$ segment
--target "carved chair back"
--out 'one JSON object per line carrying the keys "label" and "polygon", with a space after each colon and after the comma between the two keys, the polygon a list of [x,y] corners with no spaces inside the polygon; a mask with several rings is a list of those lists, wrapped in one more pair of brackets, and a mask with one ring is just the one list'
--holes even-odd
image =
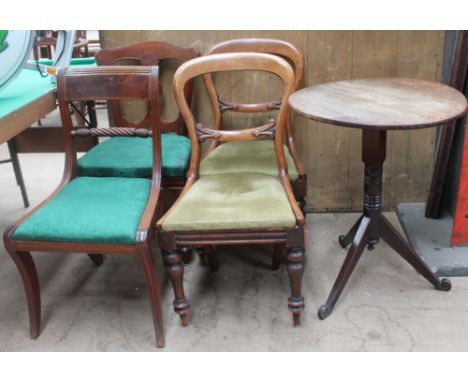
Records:
{"label": "carved chair back", "polygon": [[[150,137],[153,141],[153,185],[159,186],[161,174],[161,164],[159,98],[158,86],[159,82],[158,67],[154,66],[149,67],[133,66],[102,66],[102,67],[60,70],[57,79],[57,94],[64,133],[66,158],[64,176],[64,180],[69,180],[77,176],[77,158],[74,140],[80,137],[93,136],[97,137],[112,136],[127,136]],[[74,102],[96,100],[118,102],[124,100],[145,100],[148,104],[147,123],[145,127],[129,127],[125,125],[117,127],[103,128],[98,127],[91,129],[73,126],[71,109]]]}
{"label": "carved chair back", "polygon": [[[289,180],[283,146],[285,124],[288,113],[288,107],[287,100],[294,90],[294,73],[290,65],[283,59],[277,56],[263,53],[243,53],[229,53],[208,55],[187,62],[179,67],[174,76],[174,87],[176,102],[187,126],[192,143],[192,154],[187,183],[183,191],[184,194],[198,178],[199,170],[201,147],[200,143],[206,139],[212,139],[218,142],[224,142],[263,139],[274,139],[278,168],[279,177],[291,203],[293,209],[299,219],[304,220],[302,215],[296,204]],[[280,102],[277,119],[265,125],[241,130],[232,130],[226,131],[207,128],[197,122],[185,98],[184,91],[187,82],[198,76],[211,74],[216,72],[239,71],[244,70],[271,72],[279,77],[283,83],[283,94]]]}
{"label": "carved chair back", "polygon": [[[201,54],[196,50],[192,48],[185,48],[164,42],[152,41],[150,42],[133,43],[120,47],[100,50],[96,55],[96,60],[99,65],[117,65],[120,63],[126,63],[130,60],[142,66],[149,66],[160,65],[161,61],[172,59],[182,62],[198,57]],[[109,101],[112,123],[118,126],[125,125],[135,127],[148,127],[149,117],[147,114],[142,120],[137,122],[127,120],[123,114],[121,102],[115,101]],[[173,121],[168,121],[160,116],[160,124],[162,132],[176,133],[182,135],[187,135],[186,127],[179,112]],[[189,105],[191,104],[193,85],[193,80],[187,84],[185,92]],[[161,83],[159,82],[159,91],[161,96],[162,90]]]}
{"label": "carved chair back", "polygon": [[[275,39],[257,38],[247,38],[245,39],[238,39],[222,42],[212,47],[206,54],[208,55],[221,53],[250,52],[273,54],[286,59],[291,63],[294,71],[294,91],[298,90],[302,80],[304,71],[304,57],[301,51],[289,42]],[[225,99],[217,94],[212,75],[205,75],[203,79],[211,100],[214,109],[215,129],[221,129],[221,114],[227,111],[241,112],[245,113],[266,112],[279,109],[280,100],[263,103],[249,104],[232,102]],[[288,147],[295,161],[298,172],[302,175],[306,174],[298,155],[293,138],[290,113],[286,120],[285,130],[287,135],[287,141]],[[218,143],[214,142],[209,149],[209,151],[215,148]]]}

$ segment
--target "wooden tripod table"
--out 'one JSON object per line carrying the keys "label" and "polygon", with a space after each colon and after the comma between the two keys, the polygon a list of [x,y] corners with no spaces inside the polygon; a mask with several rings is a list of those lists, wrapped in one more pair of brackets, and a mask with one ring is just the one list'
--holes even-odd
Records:
{"label": "wooden tripod table", "polygon": [[452,288],[449,279],[439,279],[430,269],[402,236],[381,213],[382,199],[382,185],[383,165],[386,155],[386,144],[387,130],[404,130],[437,126],[456,119],[465,113],[467,105],[465,97],[458,91],[448,86],[437,83],[413,79],[395,78],[377,78],[326,83],[299,90],[290,97],[289,102],[291,108],[304,117],[321,122],[362,129],[362,160],[365,166],[364,179],[364,199],[363,214],[346,235],[339,236],[339,243],[344,248],[352,244],[326,302],[318,311],[319,318],[324,319],[330,314],[365,248],[372,250],[381,238],[386,242],[420,273],[439,290],[448,291]]}

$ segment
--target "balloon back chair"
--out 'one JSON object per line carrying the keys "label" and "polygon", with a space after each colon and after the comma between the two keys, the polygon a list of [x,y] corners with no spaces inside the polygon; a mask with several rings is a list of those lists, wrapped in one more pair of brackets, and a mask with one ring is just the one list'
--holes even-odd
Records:
{"label": "balloon back chair", "polygon": [[[103,263],[103,254],[114,254],[137,255],[141,262],[150,297],[157,347],[164,347],[164,336],[160,303],[160,289],[152,257],[151,242],[154,238],[154,232],[161,180],[161,149],[159,119],[158,67],[133,67],[121,66],[66,70],[58,72],[58,98],[65,140],[65,165],[63,178],[57,189],[41,204],[4,231],[4,241],[7,251],[15,263],[22,277],[27,296],[31,339],[37,339],[41,329],[41,304],[39,280],[30,251],[46,252],[87,253],[97,267]],[[89,135],[101,137],[106,136],[139,136],[152,141],[152,159],[153,163],[151,179],[79,176],[75,146],[75,140]],[[74,101],[110,100],[114,101],[135,99],[147,101],[149,111],[145,128],[124,127],[106,128],[75,128],[72,123],[70,105]]]}
{"label": "balloon back chair", "polygon": [[[184,268],[181,262],[180,247],[234,244],[284,244],[287,249],[288,272],[291,288],[288,306],[292,313],[295,326],[300,324],[300,315],[304,308],[304,299],[301,294],[301,283],[304,266],[304,217],[296,202],[292,191],[283,147],[284,133],[288,111],[287,100],[294,90],[294,73],[290,65],[283,59],[277,56],[259,53],[227,53],[199,57],[180,66],[174,77],[174,88],[177,104],[187,125],[192,144],[192,154],[186,185],[176,202],[157,223],[158,239],[168,274],[175,292],[174,310],[179,315],[184,326],[188,324],[189,303],[184,294],[183,281]],[[219,72],[250,70],[269,72],[278,76],[283,82],[283,95],[276,121],[258,127],[226,131],[208,128],[196,122],[183,93],[187,82],[198,76]],[[253,141],[264,138],[273,142],[277,161],[277,173],[272,175],[247,172],[207,175],[200,175],[201,142],[209,139],[225,142]]]}
{"label": "balloon back chair", "polygon": [[[208,149],[208,153],[201,163],[200,168],[200,175],[205,175],[242,172],[246,170],[272,175],[276,175],[277,169],[274,146],[271,141],[229,142],[222,144],[219,140],[214,140]],[[222,53],[247,52],[254,52],[272,54],[285,58],[292,64],[294,72],[294,90],[298,90],[303,77],[304,67],[304,56],[293,44],[282,40],[259,38],[247,38],[226,41],[213,46],[205,55]],[[290,110],[288,110],[285,125],[287,147],[284,151],[292,187],[296,199],[303,212],[305,211],[305,200],[307,193],[307,178],[294,141]],[[222,114],[226,112],[255,113],[279,110],[281,104],[281,100],[270,102],[251,104],[239,103],[228,101],[217,94],[212,75],[208,74],[203,77],[214,109],[215,129],[222,129]]]}
{"label": "balloon back chair", "polygon": [[[81,175],[92,176],[130,177],[151,178],[152,174],[152,153],[151,140],[143,139],[136,137],[116,137],[100,143],[78,160],[78,170]],[[167,121],[159,115],[159,122],[162,133],[162,187],[180,191],[185,183],[185,173],[188,167],[191,149],[190,140],[182,118],[179,113],[173,121]],[[184,62],[200,55],[198,51],[192,48],[184,48],[164,42],[153,41],[128,44],[121,47],[100,50],[96,55],[97,65],[117,65],[124,64],[129,65],[129,60],[133,63],[143,66],[159,65],[161,73],[161,62],[172,59],[180,62]],[[130,126],[136,128],[145,128],[149,126],[150,118],[149,114],[139,121],[130,121],[126,117],[120,100],[110,100],[108,104],[111,125],[120,126]],[[192,95],[193,83],[189,82],[185,91],[185,94],[190,105]]]}

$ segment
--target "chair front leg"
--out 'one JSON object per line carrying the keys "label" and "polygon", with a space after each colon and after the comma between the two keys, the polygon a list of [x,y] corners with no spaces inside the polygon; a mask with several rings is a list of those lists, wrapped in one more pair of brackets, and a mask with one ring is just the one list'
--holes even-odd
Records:
{"label": "chair front leg", "polygon": [[171,281],[175,297],[173,304],[175,313],[179,315],[183,326],[188,326],[188,314],[190,310],[190,305],[188,300],[186,299],[183,286],[183,280],[184,268],[180,254],[175,250],[163,250],[163,255],[167,273]]}
{"label": "chair front leg", "polygon": [[289,277],[291,289],[291,294],[288,300],[288,306],[289,310],[293,315],[293,320],[294,326],[300,326],[300,316],[304,309],[304,298],[301,293],[302,275],[303,277],[305,259],[304,248],[289,248],[287,254],[287,272]]}
{"label": "chair front leg", "polygon": [[160,287],[159,280],[156,273],[152,256],[151,248],[148,242],[138,247],[138,253],[143,269],[147,286],[149,291],[151,306],[152,308],[153,322],[156,338],[156,346],[159,348],[163,348],[165,344],[162,311],[161,306]]}
{"label": "chair front leg", "polygon": [[41,306],[40,287],[36,267],[30,252],[24,251],[14,251],[7,245],[7,251],[15,263],[21,275],[26,293],[29,314],[30,334],[30,339],[37,339],[40,334],[41,320]]}

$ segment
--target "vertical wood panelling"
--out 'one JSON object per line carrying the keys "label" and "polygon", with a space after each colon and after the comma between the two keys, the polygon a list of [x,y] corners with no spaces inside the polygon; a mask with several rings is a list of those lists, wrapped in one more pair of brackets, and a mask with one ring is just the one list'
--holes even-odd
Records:
{"label": "vertical wood panelling", "polygon": [[[388,196],[387,207],[392,208],[398,203],[420,200],[420,195],[426,195],[431,175],[434,152],[436,132],[436,128],[431,128],[411,131],[393,133],[393,143],[390,155],[390,177],[388,187]],[[398,41],[397,72],[397,77],[410,77],[433,81],[438,81],[441,77],[441,71],[443,40],[443,32],[437,31],[399,31]]]}
{"label": "vertical wood panelling", "polygon": [[[317,210],[350,209],[348,186],[349,154],[349,143],[350,129],[325,124],[308,120],[308,145],[309,159],[304,163],[308,177],[309,200],[308,207]],[[310,31],[308,35],[308,70],[307,77],[309,86],[320,83],[341,80],[351,79],[352,59],[352,31]]]}
{"label": "vertical wood panelling", "polygon": [[[200,50],[202,54],[217,42],[239,37],[268,37],[288,40],[302,50],[306,61],[303,86],[309,86],[318,83],[355,78],[398,76],[440,81],[444,36],[443,31],[103,31],[105,47],[113,47],[136,41],[161,40],[184,46],[191,46]],[[361,160],[361,131],[318,123],[293,115],[296,142],[309,179],[308,207],[314,210],[360,210],[362,205],[362,194],[363,166]],[[389,133],[387,159],[384,170],[384,208],[391,208],[397,203],[403,201],[425,201],[431,173],[434,150],[435,129],[425,129],[417,131]],[[230,99],[239,101],[270,100],[277,98],[281,91],[280,81],[267,74],[238,73],[217,75],[215,80],[221,94]],[[206,92],[200,81],[196,81],[194,95],[194,113],[201,122],[212,125],[212,112]],[[165,99],[163,103],[163,114],[169,116],[174,115],[176,111],[171,90],[170,78],[173,71],[169,67],[163,77],[163,88]],[[223,120],[227,129],[238,123],[249,125],[263,122],[269,115],[248,116],[225,113]]]}

